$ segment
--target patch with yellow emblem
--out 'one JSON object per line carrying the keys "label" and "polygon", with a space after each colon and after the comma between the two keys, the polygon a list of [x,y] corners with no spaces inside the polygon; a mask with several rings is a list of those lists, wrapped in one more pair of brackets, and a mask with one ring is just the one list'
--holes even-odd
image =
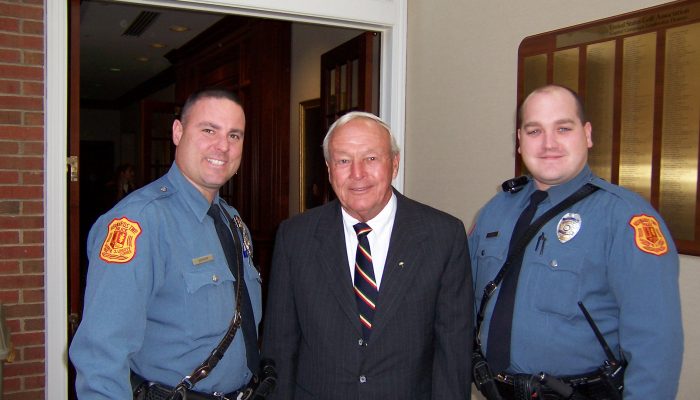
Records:
{"label": "patch with yellow emblem", "polygon": [[109,224],[107,234],[100,251],[100,258],[104,261],[110,263],[126,263],[132,260],[136,252],[136,238],[140,235],[141,231],[140,225],[136,222],[130,220],[123,216],[121,219],[115,219]]}
{"label": "patch with yellow emblem", "polygon": [[668,253],[668,244],[658,222],[655,217],[642,214],[633,216],[629,223],[635,231],[635,243],[639,249],[647,253],[659,256]]}

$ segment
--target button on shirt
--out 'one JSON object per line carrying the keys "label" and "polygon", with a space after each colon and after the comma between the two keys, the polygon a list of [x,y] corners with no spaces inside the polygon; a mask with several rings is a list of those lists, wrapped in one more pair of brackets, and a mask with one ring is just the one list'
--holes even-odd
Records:
{"label": "button on shirt", "polygon": [[[235,307],[235,285],[211,218],[207,214],[210,204],[186,179],[174,163],[166,175],[132,194],[99,219],[92,228],[88,240],[89,267],[83,319],[70,348],[70,356],[78,371],[76,385],[79,398],[132,398],[132,392],[129,380],[129,368],[149,380],[173,386],[205,360],[224,335],[231,321]],[[232,392],[248,382],[252,373],[247,369],[243,337],[239,332],[216,368],[195,386],[195,390],[205,392]],[[140,226],[141,234],[136,238],[134,258],[125,263],[107,263],[99,257],[100,251],[112,220],[126,218]],[[255,269],[248,258],[244,256],[244,273],[254,311],[257,326],[261,317],[261,289]],[[220,202],[233,217],[237,211],[226,205],[217,196],[214,201]]]}
{"label": "button on shirt", "polygon": [[[396,197],[392,192],[392,197],[382,211],[374,218],[366,222],[372,229],[368,236],[372,258],[372,262],[374,269],[375,278],[378,288],[380,286],[387,255],[396,212]],[[351,282],[354,280],[356,254],[358,242],[358,238],[353,226],[360,221],[352,217],[341,207],[345,236],[345,240],[349,266],[350,266]]]}

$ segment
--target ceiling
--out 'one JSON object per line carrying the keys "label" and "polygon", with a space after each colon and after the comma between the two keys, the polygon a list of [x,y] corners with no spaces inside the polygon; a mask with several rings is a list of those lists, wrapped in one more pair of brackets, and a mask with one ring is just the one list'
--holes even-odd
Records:
{"label": "ceiling", "polygon": [[[223,17],[223,14],[214,14],[169,8],[159,8],[100,0],[83,0],[80,5],[80,82],[81,100],[96,101],[115,101],[133,89],[167,69],[171,65],[164,55],[188,42]],[[170,29],[176,26],[188,27],[185,32],[176,32]],[[164,47],[153,47],[157,43]]]}

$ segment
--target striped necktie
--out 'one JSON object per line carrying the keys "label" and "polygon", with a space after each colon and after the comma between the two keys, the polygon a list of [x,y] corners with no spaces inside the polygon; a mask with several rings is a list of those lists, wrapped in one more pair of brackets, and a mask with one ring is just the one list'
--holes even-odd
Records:
{"label": "striped necktie", "polygon": [[363,338],[366,342],[369,338],[371,331],[376,302],[378,297],[378,287],[376,283],[369,242],[367,236],[372,230],[366,223],[359,223],[353,226],[356,232],[358,239],[358,245],[356,255],[354,281],[354,289],[356,296],[360,320],[363,332]]}

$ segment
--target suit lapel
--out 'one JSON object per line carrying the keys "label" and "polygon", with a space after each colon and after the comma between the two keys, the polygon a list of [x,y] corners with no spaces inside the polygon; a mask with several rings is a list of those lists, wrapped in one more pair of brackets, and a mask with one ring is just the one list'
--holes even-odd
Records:
{"label": "suit lapel", "polygon": [[410,288],[419,267],[419,261],[424,259],[427,233],[421,229],[421,214],[416,212],[415,208],[401,194],[397,193],[397,208],[390,243],[379,292],[379,296],[373,322],[372,337],[376,338],[381,332],[387,323],[393,316],[402,299]]}
{"label": "suit lapel", "polygon": [[327,285],[333,293],[341,308],[357,331],[359,336],[362,332],[352,285],[346,250],[344,231],[339,202],[335,200],[332,206],[328,206],[328,212],[323,214],[319,222],[315,237],[319,244],[317,257],[321,266],[319,280],[319,285]]}

